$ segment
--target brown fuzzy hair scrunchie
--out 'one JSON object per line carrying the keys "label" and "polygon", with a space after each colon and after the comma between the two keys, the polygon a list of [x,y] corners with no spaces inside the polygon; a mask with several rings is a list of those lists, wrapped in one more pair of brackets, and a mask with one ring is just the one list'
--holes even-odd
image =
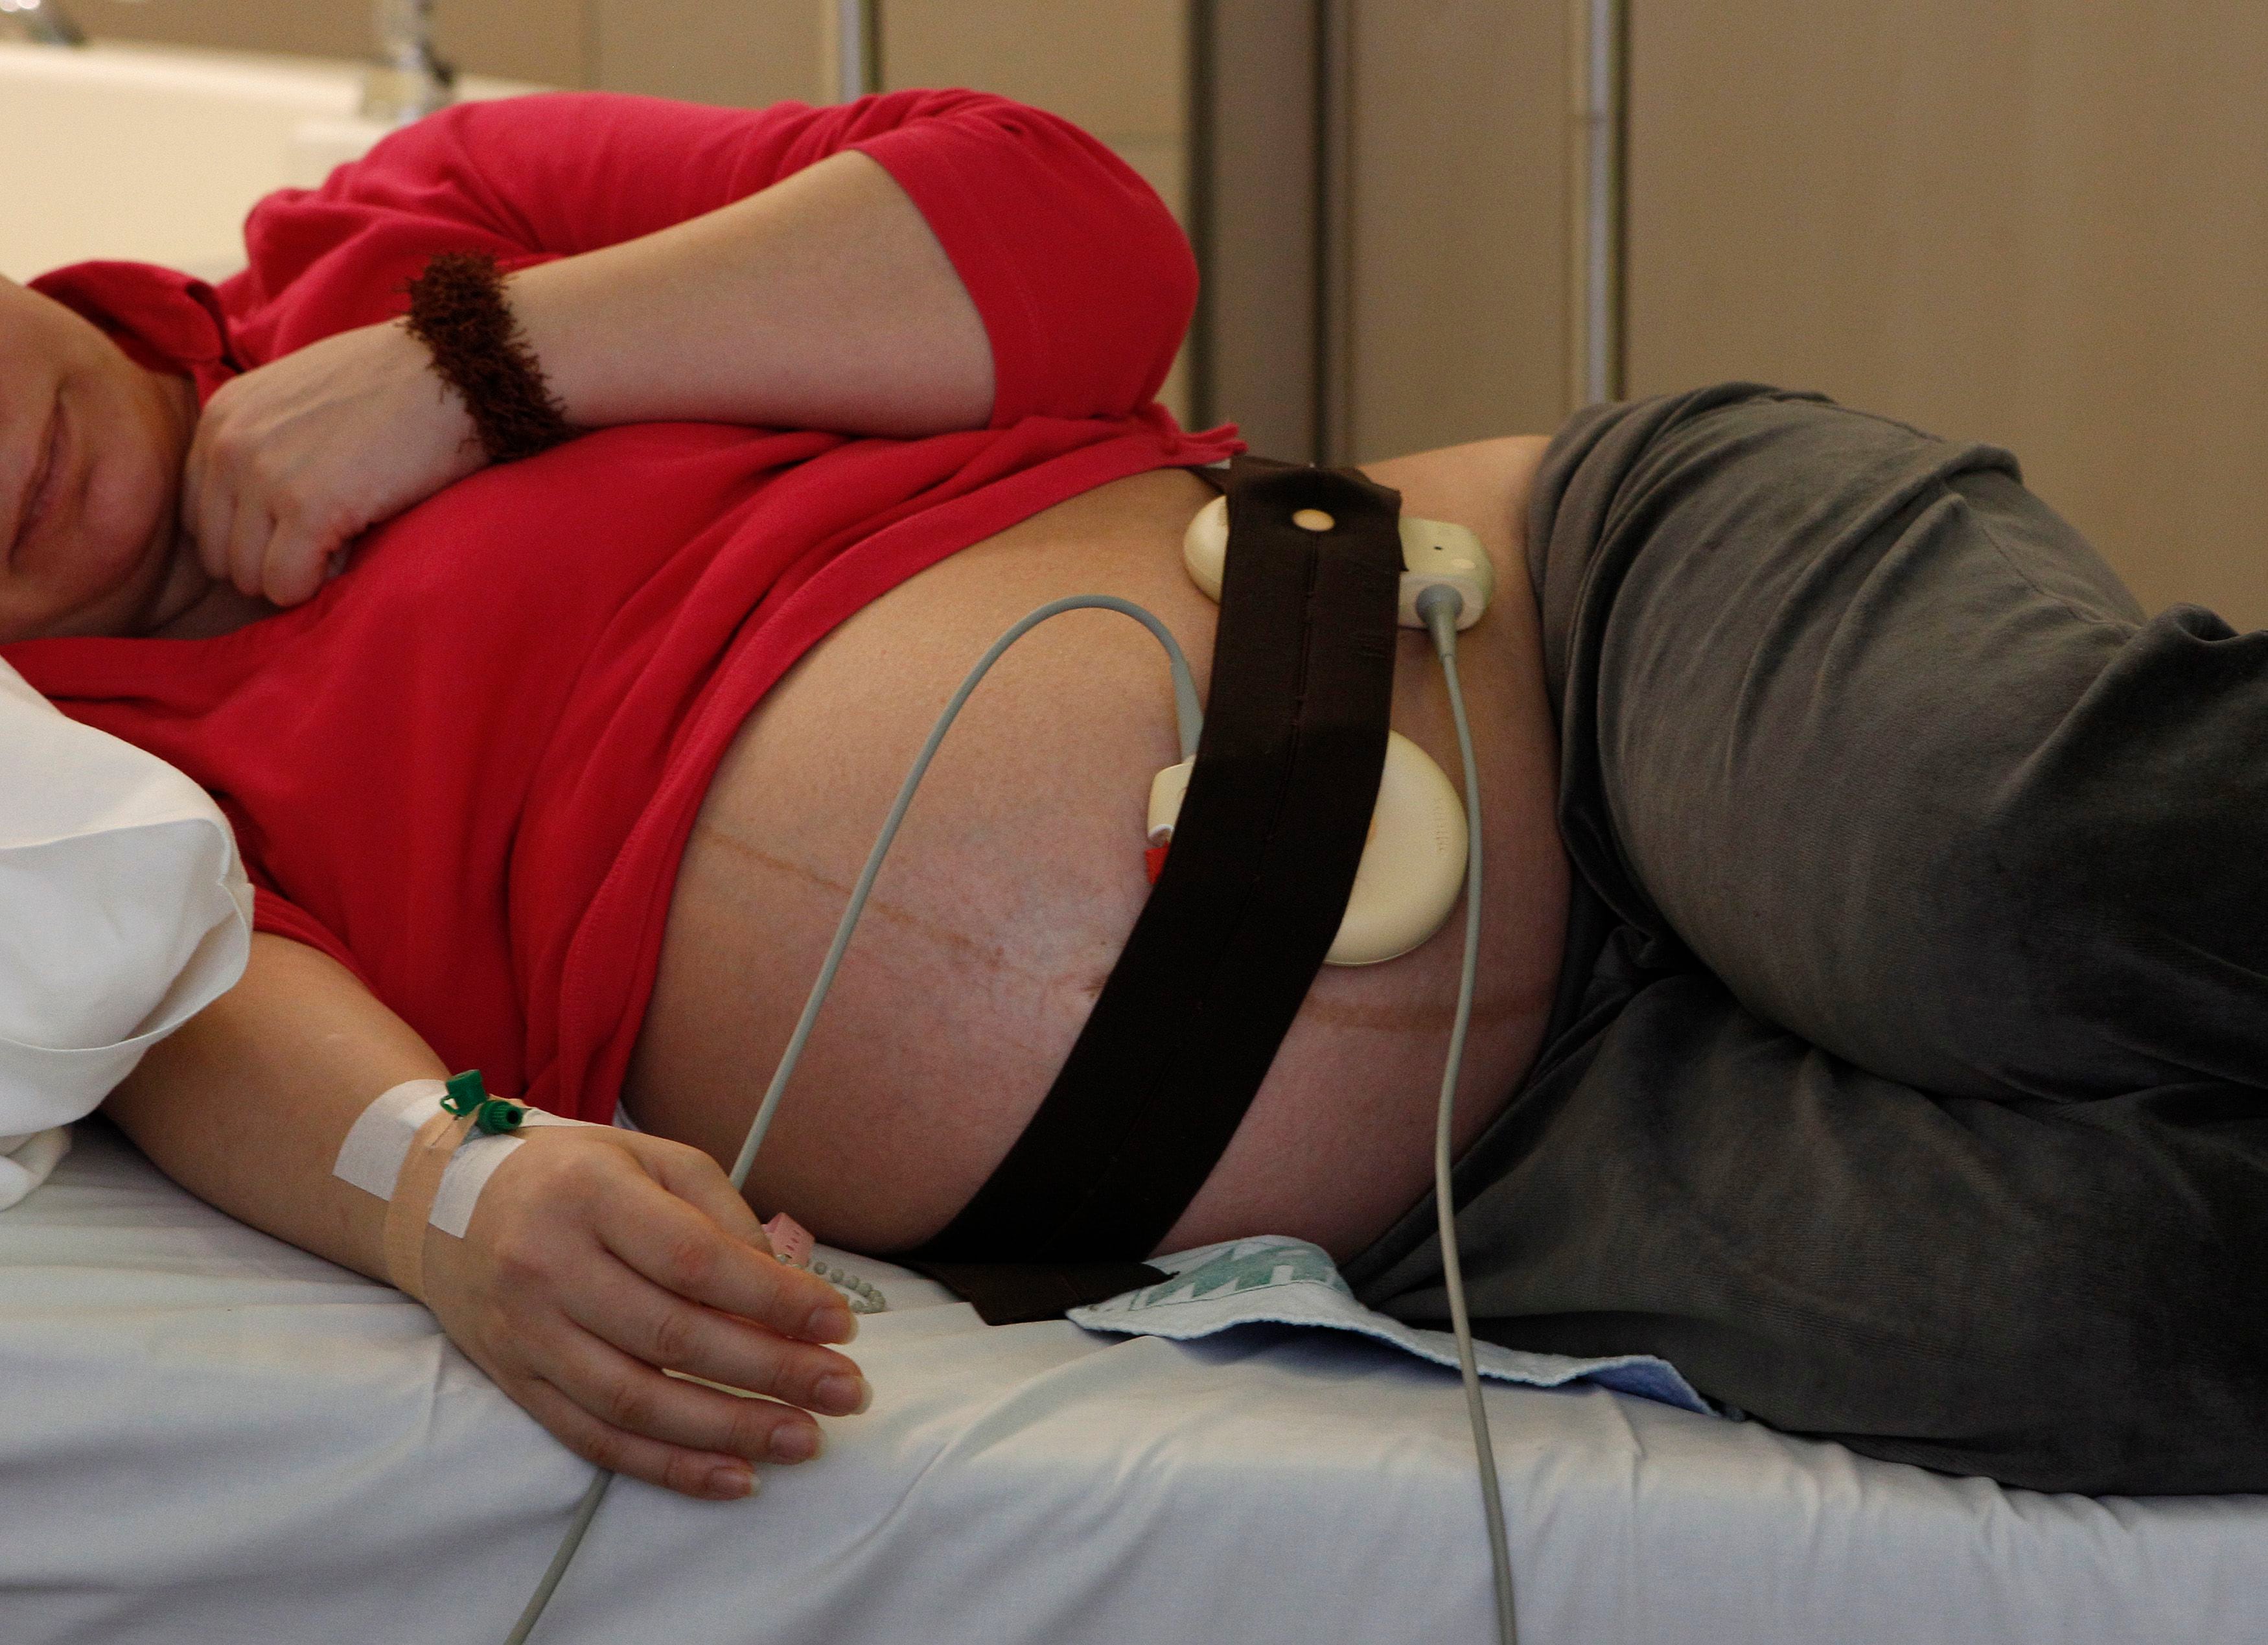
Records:
{"label": "brown fuzzy hair scrunchie", "polygon": [[535,358],[505,300],[502,276],[493,257],[482,252],[442,252],[431,257],[422,273],[401,288],[410,300],[406,328],[431,351],[432,369],[462,395],[490,461],[500,464],[535,454],[572,438],[578,431],[565,419],[563,406],[551,395]]}

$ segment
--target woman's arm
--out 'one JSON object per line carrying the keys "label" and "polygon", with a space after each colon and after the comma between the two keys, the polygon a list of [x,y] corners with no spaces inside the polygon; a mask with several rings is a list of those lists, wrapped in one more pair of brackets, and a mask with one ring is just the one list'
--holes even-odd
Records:
{"label": "woman's arm", "polygon": [[[1146,406],[1164,380],[1195,306],[1198,272],[1186,236],[1157,194],[1107,146],[1063,117],[984,92],[908,88],[817,108],[796,102],[747,111],[600,92],[556,93],[460,104],[392,135],[313,191],[284,190],[261,202],[246,225],[249,270],[221,291],[237,358],[254,367],[402,312],[400,287],[440,250],[488,251],[509,269],[639,241],[777,189],[802,172],[861,153],[896,181],[902,199],[870,191],[858,199],[898,216],[909,203],[930,232],[909,247],[941,254],[981,320],[989,341],[995,396],[969,425],[1006,425],[1029,415],[1120,417]],[[825,287],[820,306],[795,314],[802,287],[777,287],[778,265],[762,270],[756,307],[732,299],[706,314],[696,343],[709,349],[745,322],[769,328],[824,362],[831,350],[855,341],[830,325],[919,330],[946,316],[933,308],[900,313],[902,260],[859,257],[876,231],[855,205],[849,216],[821,210],[780,226]],[[864,432],[865,422],[816,421],[772,402],[732,420]],[[665,404],[639,417],[708,415]],[[878,267],[888,278],[861,285]]]}
{"label": "woman's arm", "polygon": [[[1096,141],[1056,116],[976,92],[923,92],[821,112],[791,107],[806,140],[765,157],[777,180],[692,218],[557,258],[522,248],[510,297],[571,424],[690,418],[903,438],[1012,424],[1027,416],[1128,417],[1146,405],[1164,379],[1194,307],[1197,277],[1186,238],[1152,190]],[[318,196],[277,196],[254,214],[254,274],[284,284],[240,332],[252,359],[279,345],[291,350],[223,387],[206,406],[184,470],[180,517],[208,573],[283,606],[309,599],[349,539],[482,466],[470,417],[399,321],[340,327],[369,309],[372,285],[452,246],[508,252],[534,235],[531,201],[568,189],[558,179],[526,186],[527,199],[500,206],[489,173],[468,179],[470,114],[413,143],[395,138]]]}
{"label": "woman's arm", "polygon": [[[660,1374],[663,1366],[837,1415],[861,1408],[865,1389],[850,1360],[814,1343],[850,1339],[856,1326],[837,1293],[816,1277],[772,1261],[757,1221],[708,1155],[665,1140],[604,1128],[534,1129],[490,1178],[461,1241],[429,1226],[424,1234],[428,1304],[457,1345],[560,1441],[593,1463],[697,1497],[746,1494],[711,1479],[755,1461],[801,1459],[774,1453],[776,1435],[803,1435],[815,1452],[816,1427],[786,1405],[736,1398]],[[104,1109],[169,1177],[239,1220],[373,1278],[384,1279],[384,1202],[331,1174],[344,1134],[374,1096],[401,1081],[446,1072],[422,1039],[334,961],[300,944],[260,933],[239,985],[150,1052]],[[844,1389],[822,1398],[821,1380],[840,1377]]]}
{"label": "woman's arm", "polygon": [[[509,301],[571,423],[588,426],[644,420],[709,420],[910,437],[983,425],[995,399],[991,353],[977,310],[917,209],[879,163],[855,151],[823,159],[758,194],[637,240],[524,269],[510,277]],[[302,602],[320,588],[331,558],[353,535],[484,466],[472,422],[458,393],[435,377],[426,349],[396,320],[330,336],[226,384],[205,406],[184,468],[180,510],[206,573],[282,606]]]}
{"label": "woman's arm", "polygon": [[509,301],[571,423],[588,426],[657,420],[700,420],[912,438],[984,425],[994,403],[993,361],[983,320],[942,247],[911,200],[878,161],[855,151],[831,156],[746,199],[640,239],[520,270],[509,278]]}

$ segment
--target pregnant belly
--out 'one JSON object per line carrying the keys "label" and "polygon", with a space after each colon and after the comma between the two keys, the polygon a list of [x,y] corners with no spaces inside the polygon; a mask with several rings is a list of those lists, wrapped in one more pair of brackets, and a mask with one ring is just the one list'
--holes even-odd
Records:
{"label": "pregnant belly", "polygon": [[[746,1189],[759,1211],[786,1209],[832,1243],[880,1252],[917,1244],[942,1228],[990,1174],[1042,1101],[1146,896],[1142,832],[1151,777],[1177,759],[1168,675],[1155,641],[1120,615],[1083,611],[1046,623],[1005,656],[968,702],[915,800]],[[949,693],[990,641],[1033,607],[1065,594],[1108,592],[1144,604],[1174,630],[1204,687],[1215,612],[1180,565],[1182,530],[1213,490],[1189,473],[1165,469],[1097,487],[955,555],[875,601],[814,649],[751,715],[713,780],[675,883],[657,983],[623,1095],[637,1123],[733,1162],[897,786]],[[1462,917],[1414,952],[1378,967],[1324,969],[1241,1128],[1161,1250],[1264,1231],[1296,1234],[1344,1257],[1366,1244],[1428,1188],[1435,1102],[1456,991]],[[1512,439],[1366,466],[1371,476],[1403,491],[1406,512],[1470,524],[1497,561],[1498,601],[1461,640],[1460,660],[1482,773],[1487,887],[1480,984],[1457,1107],[1460,1147],[1496,1114],[1536,1051],[1556,980],[1568,873],[1553,822],[1556,760],[1519,529],[1540,440]],[[1421,636],[1405,633],[1396,667],[1394,724],[1454,773],[1459,763],[1442,679]]]}

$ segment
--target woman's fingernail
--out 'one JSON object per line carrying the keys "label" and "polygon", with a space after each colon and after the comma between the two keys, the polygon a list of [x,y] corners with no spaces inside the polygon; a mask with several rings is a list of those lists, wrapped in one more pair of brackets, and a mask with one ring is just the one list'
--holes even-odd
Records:
{"label": "woman's fingernail", "polygon": [[815,1428],[799,1424],[789,1424],[775,1429],[770,1437],[770,1452],[774,1460],[783,1464],[795,1464],[806,1461],[817,1454],[821,1443]]}
{"label": "woman's fingernail", "polygon": [[821,1341],[848,1341],[853,1339],[857,1332],[857,1321],[848,1309],[837,1303],[822,1303],[813,1309],[808,1318],[806,1333],[806,1339]]}
{"label": "woman's fingernail", "polygon": [[728,1499],[741,1499],[753,1494],[755,1487],[755,1475],[750,1468],[723,1465],[715,1469],[709,1477],[709,1488],[712,1495]]}
{"label": "woman's fingernail", "polygon": [[858,1414],[866,1410],[872,1403],[872,1388],[862,1376],[847,1374],[834,1374],[821,1378],[816,1391],[820,1404],[840,1414]]}

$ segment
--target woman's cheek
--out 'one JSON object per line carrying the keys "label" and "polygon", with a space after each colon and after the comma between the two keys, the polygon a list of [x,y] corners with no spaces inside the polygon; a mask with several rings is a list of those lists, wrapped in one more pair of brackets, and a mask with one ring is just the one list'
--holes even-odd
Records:
{"label": "woman's cheek", "polygon": [[154,441],[138,440],[114,446],[99,454],[90,473],[85,505],[85,546],[91,567],[111,588],[144,590],[164,574],[166,554],[173,540],[172,523],[177,480],[165,470],[162,448]]}
{"label": "woman's cheek", "polygon": [[52,524],[58,527],[51,555],[57,609],[50,632],[125,633],[165,577],[173,535],[170,528],[173,489],[152,450],[139,440],[107,445],[94,454],[75,507]]}

